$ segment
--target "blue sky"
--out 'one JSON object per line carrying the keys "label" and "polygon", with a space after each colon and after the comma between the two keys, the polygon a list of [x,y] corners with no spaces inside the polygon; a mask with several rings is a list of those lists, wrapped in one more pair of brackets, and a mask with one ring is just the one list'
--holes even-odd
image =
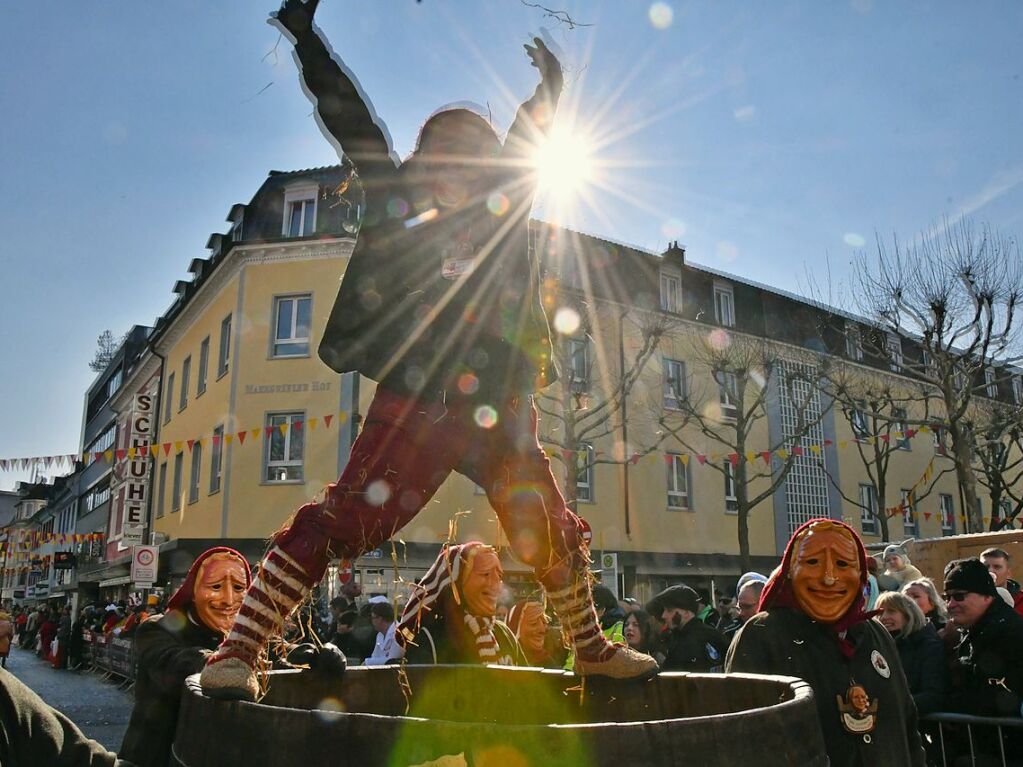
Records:
{"label": "blue sky", "polygon": [[[681,2],[548,2],[590,26],[569,29],[517,0],[479,2],[322,0],[317,22],[358,76],[404,157],[424,118],[442,104],[468,99],[488,106],[502,131],[537,81],[521,47],[544,26],[561,48],[568,83],[559,118],[593,140],[599,177],[560,217],[562,224],[657,251],[673,238],[686,245],[690,260],[784,289],[802,292],[813,275],[840,282],[858,245],[870,245],[875,231],[912,236],[943,218],[966,212],[1015,236],[1023,231],[1023,5],[1015,2]],[[249,200],[270,169],[294,169],[334,163],[337,158],[314,124],[287,44],[264,20],[273,7],[248,0],[84,3],[68,1],[13,4],[5,10],[7,34],[0,58],[1,147],[0,199],[2,299],[0,303],[0,459],[77,451],[84,391],[94,377],[88,367],[99,333],[152,322],[170,304],[171,288],[214,231],[223,231],[230,205]],[[0,488],[25,475],[0,474]],[[537,212],[554,216],[550,203]]]}

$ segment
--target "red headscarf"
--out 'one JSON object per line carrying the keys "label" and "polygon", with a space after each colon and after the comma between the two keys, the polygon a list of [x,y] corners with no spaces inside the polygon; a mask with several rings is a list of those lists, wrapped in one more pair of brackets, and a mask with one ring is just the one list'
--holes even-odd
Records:
{"label": "red headscarf", "polygon": [[247,587],[251,584],[251,572],[248,562],[240,552],[228,547],[214,547],[200,554],[192,564],[184,581],[171,597],[167,605],[168,610],[173,609],[184,610],[194,602],[194,591],[199,572],[206,560],[217,554],[228,554],[238,559],[244,567]]}
{"label": "red headscarf", "polygon": [[778,605],[801,611],[794,594],[789,574],[793,551],[812,525],[827,521],[849,532],[856,548],[860,569],[860,584],[856,595],[847,612],[829,627],[840,650],[847,658],[851,658],[854,652],[854,647],[845,637],[845,633],[851,626],[869,619],[881,611],[864,612],[865,603],[864,590],[867,584],[867,554],[861,540],[853,528],[841,521],[832,519],[818,518],[804,523],[791,537],[786,547],[781,564],[771,575],[761,595],[758,611],[765,611]]}

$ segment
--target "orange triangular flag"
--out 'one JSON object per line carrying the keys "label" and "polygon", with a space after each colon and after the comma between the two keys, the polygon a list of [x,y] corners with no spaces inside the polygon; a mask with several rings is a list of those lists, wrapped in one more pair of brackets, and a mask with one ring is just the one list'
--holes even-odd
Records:
{"label": "orange triangular flag", "polygon": [[247,436],[247,432],[245,431],[241,431],[237,434],[240,445],[243,445],[246,437]]}
{"label": "orange triangular flag", "polygon": [[328,414],[323,417],[323,420],[326,428],[330,428],[331,422],[334,417],[333,414]]}

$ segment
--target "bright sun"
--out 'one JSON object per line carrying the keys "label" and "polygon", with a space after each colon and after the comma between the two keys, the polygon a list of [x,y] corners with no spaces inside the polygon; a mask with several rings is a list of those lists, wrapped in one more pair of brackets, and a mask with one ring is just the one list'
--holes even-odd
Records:
{"label": "bright sun", "polygon": [[594,165],[592,157],[592,146],[585,138],[568,130],[555,127],[546,141],[537,148],[534,160],[539,177],[539,191],[546,194],[554,201],[563,203],[581,192],[585,186],[594,180]]}

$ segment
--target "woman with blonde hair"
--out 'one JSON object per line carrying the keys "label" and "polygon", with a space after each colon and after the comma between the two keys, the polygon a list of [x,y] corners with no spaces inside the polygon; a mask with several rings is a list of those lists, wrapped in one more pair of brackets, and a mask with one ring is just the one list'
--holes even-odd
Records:
{"label": "woman with blonde hair", "polygon": [[948,622],[949,616],[945,602],[938,593],[933,581],[926,576],[909,582],[903,587],[902,592],[916,603],[923,613],[926,619],[934,626],[937,631],[941,631]]}
{"label": "woman with blonde hair", "polygon": [[876,618],[889,632],[895,640],[906,678],[919,714],[925,714],[940,710],[944,698],[947,682],[943,645],[932,623],[927,620],[917,603],[906,594],[897,592],[885,592],[878,596],[876,607],[882,614]]}

